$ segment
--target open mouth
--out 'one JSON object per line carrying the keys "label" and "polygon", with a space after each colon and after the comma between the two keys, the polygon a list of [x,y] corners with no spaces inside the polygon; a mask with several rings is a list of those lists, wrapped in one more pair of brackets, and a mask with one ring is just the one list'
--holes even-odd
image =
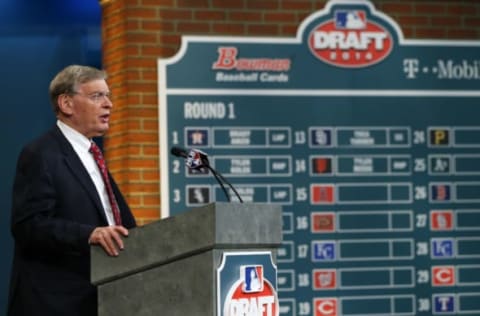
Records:
{"label": "open mouth", "polygon": [[100,118],[103,123],[107,123],[109,122],[109,118],[111,116],[108,114],[104,114],[106,115],[101,115]]}

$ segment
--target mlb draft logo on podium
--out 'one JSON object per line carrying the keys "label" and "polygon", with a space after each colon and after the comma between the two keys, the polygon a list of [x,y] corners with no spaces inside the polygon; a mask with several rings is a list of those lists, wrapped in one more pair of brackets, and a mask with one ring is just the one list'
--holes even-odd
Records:
{"label": "mlb draft logo on podium", "polygon": [[243,293],[257,293],[263,291],[263,266],[257,265],[250,266],[241,266],[241,272],[243,283]]}
{"label": "mlb draft logo on podium", "polygon": [[223,256],[223,262],[217,270],[217,309],[218,315],[227,316],[279,316],[279,304],[277,292],[277,270],[272,260],[271,252],[226,252]]}

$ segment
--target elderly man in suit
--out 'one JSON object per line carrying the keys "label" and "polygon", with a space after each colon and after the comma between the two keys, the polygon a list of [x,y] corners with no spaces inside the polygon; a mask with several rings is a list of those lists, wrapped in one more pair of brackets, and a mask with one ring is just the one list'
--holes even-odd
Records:
{"label": "elderly man in suit", "polygon": [[128,234],[128,229],[136,226],[135,220],[125,200],[113,179],[106,169],[102,154],[91,138],[103,136],[108,131],[112,104],[105,72],[92,67],[72,65],[59,72],[51,82],[49,91],[57,122],[52,129],[24,147],[18,160],[13,189],[11,228],[15,243],[15,250],[12,268],[8,312],[8,316],[74,316],[91,316],[97,314],[97,290],[90,282],[90,245],[100,245],[108,255],[117,256],[124,247],[123,240]]}

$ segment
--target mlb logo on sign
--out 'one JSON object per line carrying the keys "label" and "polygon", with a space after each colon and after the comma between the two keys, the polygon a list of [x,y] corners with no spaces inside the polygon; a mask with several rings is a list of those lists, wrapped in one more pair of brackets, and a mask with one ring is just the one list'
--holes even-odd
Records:
{"label": "mlb logo on sign", "polygon": [[277,292],[277,270],[273,260],[271,252],[224,252],[222,259],[221,264],[217,269],[217,313],[214,315],[231,316],[249,315],[254,316],[279,316],[279,302]]}
{"label": "mlb logo on sign", "polygon": [[366,28],[366,16],[365,11],[357,10],[340,10],[335,12],[335,25],[337,29],[355,29],[357,30]]}
{"label": "mlb logo on sign", "polygon": [[394,44],[394,39],[386,24],[382,23],[374,18],[367,19],[368,14],[368,10],[357,9],[351,8],[335,10],[328,20],[319,21],[317,25],[311,29],[308,39],[308,45],[313,56],[326,63],[337,67],[348,68],[353,68],[370,67],[380,62],[388,57],[392,51]]}
{"label": "mlb logo on sign", "polygon": [[257,265],[253,266],[241,266],[241,273],[243,281],[243,293],[255,293],[263,291],[263,266]]}

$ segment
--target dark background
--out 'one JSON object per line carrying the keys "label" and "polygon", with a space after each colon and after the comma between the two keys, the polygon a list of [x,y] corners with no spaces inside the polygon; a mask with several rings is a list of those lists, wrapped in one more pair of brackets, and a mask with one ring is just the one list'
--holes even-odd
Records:
{"label": "dark background", "polygon": [[4,315],[6,307],[13,247],[13,242],[10,232],[11,189],[17,157],[22,146],[30,140],[54,125],[55,119],[49,103],[48,88],[51,79],[59,70],[70,64],[87,64],[92,66],[101,67],[101,8],[98,0],[0,0],[0,59],[2,64],[0,68],[0,85],[1,97],[0,111],[2,122],[0,126],[1,130],[0,197],[0,247],[2,254],[0,261],[0,314]]}

